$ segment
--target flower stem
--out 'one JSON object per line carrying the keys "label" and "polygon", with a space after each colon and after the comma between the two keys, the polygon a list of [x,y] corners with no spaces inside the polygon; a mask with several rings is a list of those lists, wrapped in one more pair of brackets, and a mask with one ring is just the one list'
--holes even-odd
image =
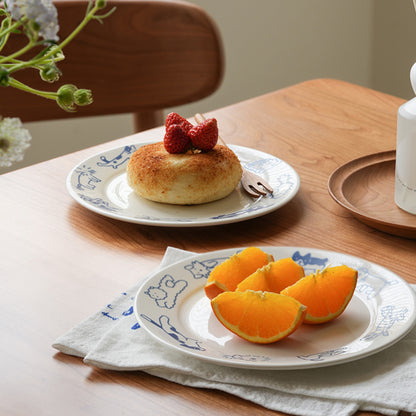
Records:
{"label": "flower stem", "polygon": [[[25,62],[21,62],[17,65],[10,68],[10,73],[29,67],[32,67],[43,63],[50,58],[55,55],[56,55],[57,51],[63,51],[63,49],[68,43],[72,41],[75,36],[87,25],[90,20],[95,19],[99,19],[101,16],[96,17],[95,14],[99,9],[97,6],[91,7],[91,1],[90,3],[87,12],[80,24],[74,29],[72,33],[65,38],[62,42],[45,54],[41,55],[38,59],[36,57],[29,61]],[[4,62],[14,58],[20,55],[33,47],[37,44],[31,40],[27,45],[19,51],[8,57],[0,58],[0,64]],[[107,17],[109,15],[108,13],[103,17]],[[113,10],[109,12],[111,13]]]}
{"label": "flower stem", "polygon": [[[2,39],[0,47],[0,51],[3,49],[6,44],[11,33],[24,23],[20,22],[22,21],[18,21],[13,24],[2,31],[0,33],[0,39]],[[0,56],[0,63],[4,62],[4,57]],[[7,57],[6,61],[10,58],[8,57]]]}
{"label": "flower stem", "polygon": [[30,93],[49,99],[56,100],[58,96],[56,92],[43,91],[32,88],[13,78],[9,78],[9,86],[19,89],[26,92]]}
{"label": "flower stem", "polygon": [[[85,27],[90,20],[94,18],[94,14],[99,10],[97,6],[95,5],[92,9],[90,8],[89,7],[90,11],[86,14],[84,18],[79,25],[75,28],[73,32],[65,38],[66,39],[59,44],[58,43],[57,49],[62,51],[65,46],[70,42],[71,42],[76,35]],[[57,52],[53,50],[43,56],[42,59],[47,59],[51,57],[52,55],[56,53]]]}
{"label": "flower stem", "polygon": [[10,34],[13,30],[17,29],[22,23],[19,20],[12,25],[10,26],[6,29],[0,32],[0,38],[1,38],[6,35]]}
{"label": "flower stem", "polygon": [[0,59],[0,64],[4,62],[4,61],[8,61],[11,59],[13,59],[23,54],[31,49],[35,44],[31,39],[26,46],[5,58],[4,59]]}

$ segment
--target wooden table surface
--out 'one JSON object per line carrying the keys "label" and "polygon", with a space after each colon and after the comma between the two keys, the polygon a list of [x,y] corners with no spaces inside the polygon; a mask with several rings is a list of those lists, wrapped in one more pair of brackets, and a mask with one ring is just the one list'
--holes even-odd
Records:
{"label": "wooden table surface", "polygon": [[0,415],[170,415],[275,415],[279,414],[230,395],[216,391],[183,387],[140,372],[131,373],[100,370],[86,365],[80,359],[59,353],[51,347],[53,341],[79,322],[105,305],[119,293],[135,284],[159,263],[167,246],[200,252],[251,245],[302,246],[338,251],[361,257],[389,268],[409,282],[416,283],[415,271],[416,241],[383,233],[364,225],[333,201],[327,190],[328,177],[334,169],[348,161],[367,154],[394,149],[396,140],[396,112],[403,100],[341,81],[318,78],[208,113],[217,118],[221,134],[228,142],[258,149],[283,159],[296,169],[302,181],[299,192],[291,202],[273,213],[244,222],[203,228],[167,228],[131,224],[103,217],[80,206],[67,193],[65,183],[69,171],[82,160],[102,150],[123,144],[162,139],[163,128],[154,129],[0,176],[1,250],[0,273],[1,296],[0,309],[1,340]]}

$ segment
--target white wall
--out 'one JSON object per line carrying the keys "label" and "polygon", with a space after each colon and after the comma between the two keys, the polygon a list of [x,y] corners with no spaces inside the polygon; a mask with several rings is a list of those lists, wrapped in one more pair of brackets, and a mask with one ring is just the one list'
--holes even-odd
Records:
{"label": "white wall", "polygon": [[370,85],[374,89],[378,90],[407,99],[414,98],[414,93],[411,88],[409,78],[409,72],[412,65],[416,60],[416,15],[412,0],[376,0],[374,5],[373,22],[373,34]]}
{"label": "white wall", "polygon": [[[372,26],[373,0],[193,0],[193,2],[208,11],[217,23],[223,37],[227,62],[225,79],[221,89],[203,103],[205,109],[214,108],[232,103],[312,78],[330,77],[347,80],[364,85],[370,84],[371,66]],[[193,108],[185,105],[184,110],[192,114]]]}
{"label": "white wall", "polygon": [[[223,38],[226,57],[226,71],[222,87],[210,97],[197,103],[172,109],[188,117],[197,112],[202,112],[221,107],[308,79],[326,77],[337,78],[373,88],[406,98],[411,95],[408,74],[412,62],[416,60],[416,17],[411,0],[279,0],[190,0],[208,11],[217,23]],[[131,117],[127,115],[119,116],[25,124],[33,136],[32,145],[28,150],[24,161],[11,167],[17,168],[79,149],[127,135],[133,132]]]}

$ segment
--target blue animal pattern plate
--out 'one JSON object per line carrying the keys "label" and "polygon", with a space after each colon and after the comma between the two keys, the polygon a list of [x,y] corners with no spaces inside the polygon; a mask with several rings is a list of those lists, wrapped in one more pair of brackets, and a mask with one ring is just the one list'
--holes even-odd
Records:
{"label": "blue animal pattern plate", "polygon": [[271,212],[281,207],[287,203],[297,194],[300,184],[300,180],[297,173],[290,165],[276,157],[260,151],[240,146],[230,146],[239,158],[242,165],[249,170],[262,176],[270,183],[274,191],[273,195],[257,198],[250,197],[239,185],[229,196],[220,200],[205,204],[188,206],[182,206],[158,203],[146,200],[134,193],[127,183],[126,170],[128,161],[135,150],[147,143],[122,146],[105,151],[91,157],[74,167],[67,177],[67,188],[71,196],[80,204],[90,210],[105,216],[128,222],[157,226],[186,227],[207,226],[237,222],[261,216]]}
{"label": "blue animal pattern plate", "polygon": [[145,281],[138,291],[134,303],[134,311],[139,324],[153,337],[167,346],[199,359],[222,365],[245,368],[286,370],[322,367],[353,361],[370,355],[387,348],[397,342],[411,330],[416,320],[414,291],[402,278],[385,268],[371,262],[352,256],[335,252],[301,247],[263,247],[264,251],[273,255],[275,260],[290,257],[304,267],[306,275],[329,265],[333,266],[344,264],[358,270],[358,281],[353,297],[344,312],[336,319],[328,323],[319,325],[303,325],[288,337],[275,343],[264,345],[251,343],[235,335],[222,326],[212,312],[209,299],[205,295],[204,286],[211,270],[233,254],[241,250],[236,248],[196,255],[189,259],[167,267]]}

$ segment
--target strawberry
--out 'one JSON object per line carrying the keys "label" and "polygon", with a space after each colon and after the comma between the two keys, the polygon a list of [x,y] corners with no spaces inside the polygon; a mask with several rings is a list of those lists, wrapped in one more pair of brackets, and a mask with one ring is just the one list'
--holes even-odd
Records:
{"label": "strawberry", "polygon": [[183,126],[181,127],[185,130],[186,134],[193,126],[190,122],[181,116],[174,112],[172,112],[167,115],[165,122],[165,127],[168,128],[169,126],[175,124]]}
{"label": "strawberry", "polygon": [[164,138],[164,146],[167,152],[173,154],[186,153],[190,147],[191,143],[190,139],[182,126],[177,124],[173,124],[166,128],[166,132]]}
{"label": "strawberry", "polygon": [[193,127],[188,131],[188,135],[194,147],[204,152],[208,151],[214,148],[218,140],[218,130],[217,121],[215,118],[211,118],[204,121],[204,122]]}

